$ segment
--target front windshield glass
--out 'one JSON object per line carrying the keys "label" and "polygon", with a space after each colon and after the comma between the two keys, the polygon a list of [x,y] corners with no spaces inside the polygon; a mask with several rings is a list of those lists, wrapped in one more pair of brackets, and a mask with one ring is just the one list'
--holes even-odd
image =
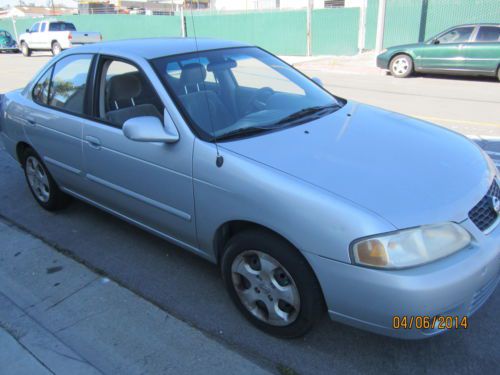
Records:
{"label": "front windshield glass", "polygon": [[253,47],[245,47],[206,51],[160,58],[152,60],[153,65],[181,110],[201,137],[208,140],[228,138],[233,135],[242,136],[252,133],[263,132],[291,125],[297,125],[330,113],[343,105],[341,101],[332,96],[295,70],[261,49]]}

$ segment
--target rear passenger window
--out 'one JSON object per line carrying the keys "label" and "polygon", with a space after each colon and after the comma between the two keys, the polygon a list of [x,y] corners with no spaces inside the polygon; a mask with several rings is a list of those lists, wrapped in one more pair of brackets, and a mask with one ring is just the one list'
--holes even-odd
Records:
{"label": "rear passenger window", "polygon": [[84,114],[86,85],[87,79],[92,58],[92,55],[85,55],[72,55],[61,60],[55,64],[54,71],[49,90],[49,96],[48,105],[60,109],[77,114]]}
{"label": "rear passenger window", "polygon": [[40,104],[47,104],[48,93],[51,75],[53,70],[51,67],[40,79],[35,85],[32,93],[32,97],[34,101]]}
{"label": "rear passenger window", "polygon": [[125,122],[132,118],[144,116],[153,116],[163,120],[163,105],[155,90],[143,74],[133,65],[129,63],[117,60],[106,60],[102,65],[101,79],[99,93],[99,118],[117,127],[122,127]]}
{"label": "rear passenger window", "polygon": [[481,26],[477,35],[476,40],[478,42],[500,42],[500,27],[490,26]]}

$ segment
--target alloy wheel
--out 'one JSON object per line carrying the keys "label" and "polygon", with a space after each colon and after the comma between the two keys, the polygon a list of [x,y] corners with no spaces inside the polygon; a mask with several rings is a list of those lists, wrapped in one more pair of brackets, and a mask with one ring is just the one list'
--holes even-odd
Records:
{"label": "alloy wheel", "polygon": [[393,73],[397,75],[403,75],[407,72],[410,67],[410,63],[409,65],[407,58],[397,58],[394,62],[392,66]]}
{"label": "alloy wheel", "polygon": [[265,253],[254,250],[249,250],[241,253],[235,258],[231,266],[232,280],[236,292],[242,303],[249,312],[258,319],[273,326],[284,326],[289,325],[295,321],[300,311],[300,296],[295,282],[288,271],[273,257]]}
{"label": "alloy wheel", "polygon": [[50,188],[48,176],[43,165],[33,156],[29,156],[26,160],[26,173],[28,180],[29,184],[37,199],[44,203],[48,202],[50,198]]}

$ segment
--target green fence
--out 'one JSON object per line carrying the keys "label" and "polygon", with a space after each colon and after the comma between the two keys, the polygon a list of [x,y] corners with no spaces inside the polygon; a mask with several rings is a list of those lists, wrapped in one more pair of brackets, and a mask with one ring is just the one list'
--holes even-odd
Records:
{"label": "green fence", "polygon": [[[181,30],[180,17],[174,16],[154,16],[132,15],[79,15],[75,16],[61,16],[56,19],[74,23],[77,29],[83,31],[99,31],[103,36],[103,40],[112,40],[136,38],[177,36],[181,36]],[[16,27],[19,34],[23,32],[33,24],[41,20],[40,18],[24,18],[16,20]],[[0,28],[8,29],[14,36],[12,20],[0,20]]]}
{"label": "green fence", "polygon": [[[241,41],[251,44],[260,46],[276,54],[287,55],[306,55],[307,51],[306,31],[306,10],[290,11],[225,14],[194,14],[192,18],[188,12],[185,17],[187,36],[194,36],[195,32],[198,37],[210,37]],[[146,37],[180,36],[181,32],[180,16],[111,15],[80,15],[56,17],[59,19],[74,23],[78,30],[87,31],[99,31],[103,36],[104,40],[111,40]],[[359,8],[336,9],[314,10],[312,17],[312,53],[318,55],[332,54],[343,55],[351,55],[357,53],[357,45],[359,18]],[[16,27],[19,35],[41,18],[25,18],[16,20]],[[0,20],[0,27],[13,32],[12,20]]]}
{"label": "green fence", "polygon": [[358,51],[358,36],[360,12],[359,8],[339,8],[337,9],[332,9],[314,10],[312,16],[312,55],[355,55]]}
{"label": "green fence", "polygon": [[[492,22],[500,24],[500,0],[387,0],[386,8],[384,38],[384,46],[386,47],[400,44],[413,43],[426,40],[443,30],[453,26],[468,23]],[[372,50],[375,46],[376,25],[378,10],[378,0],[369,0],[367,12],[366,39],[365,47]]]}
{"label": "green fence", "polygon": [[191,15],[186,15],[187,36],[194,36],[194,30],[197,37],[211,37],[242,41],[251,44],[258,45],[276,54],[289,55],[304,55],[307,53],[306,38],[306,11],[281,11],[279,12],[264,12],[229,14],[195,14],[191,19]]}

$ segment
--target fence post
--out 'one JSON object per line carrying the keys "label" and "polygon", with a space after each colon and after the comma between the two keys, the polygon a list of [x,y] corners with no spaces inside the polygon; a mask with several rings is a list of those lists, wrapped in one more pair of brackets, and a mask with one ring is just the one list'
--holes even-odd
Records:
{"label": "fence post", "polygon": [[376,52],[379,53],[383,50],[383,45],[384,34],[385,22],[386,0],[379,0],[378,14],[377,23],[376,46],[375,47]]}
{"label": "fence post", "polygon": [[367,4],[367,0],[362,0],[360,6],[359,28],[358,31],[358,53],[362,53],[365,48],[366,32],[366,22]]}
{"label": "fence post", "polygon": [[14,16],[12,16],[11,21],[12,19],[13,28],[15,36],[17,42],[19,43],[19,39],[17,31],[16,22]]}
{"label": "fence post", "polygon": [[307,56],[311,56],[312,54],[312,18],[313,0],[309,0],[308,2],[306,18],[306,38],[307,52]]}

